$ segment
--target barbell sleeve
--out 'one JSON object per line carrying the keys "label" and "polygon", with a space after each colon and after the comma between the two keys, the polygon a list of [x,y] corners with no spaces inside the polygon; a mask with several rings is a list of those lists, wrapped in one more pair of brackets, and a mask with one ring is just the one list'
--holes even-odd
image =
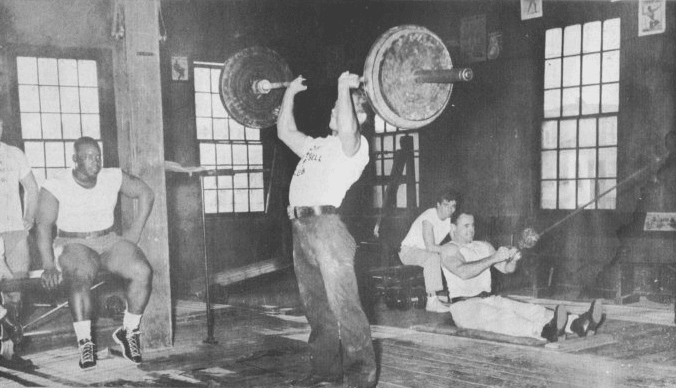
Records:
{"label": "barbell sleeve", "polygon": [[445,83],[466,82],[473,79],[473,71],[469,68],[453,68],[451,69],[427,70],[422,69],[414,71],[414,78],[417,83]]}

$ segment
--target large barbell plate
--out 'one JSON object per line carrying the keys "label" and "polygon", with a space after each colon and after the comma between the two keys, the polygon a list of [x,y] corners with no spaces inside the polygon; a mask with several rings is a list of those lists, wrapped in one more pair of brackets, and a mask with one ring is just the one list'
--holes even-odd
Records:
{"label": "large barbell plate", "polygon": [[280,55],[268,48],[256,46],[244,49],[229,57],[224,64],[221,73],[219,83],[221,100],[230,117],[242,125],[253,128],[266,128],[275,124],[277,119],[278,111],[285,89],[274,89],[266,94],[255,93],[252,87],[254,82],[263,79],[273,82],[287,82],[292,80],[293,76],[289,67]]}
{"label": "large barbell plate", "polygon": [[405,25],[392,28],[384,33],[371,47],[364,66],[364,86],[373,108],[386,122],[403,129],[416,129],[428,124],[434,120],[441,114],[448,103],[453,87],[453,83],[419,83],[415,81],[415,70],[434,70],[449,69],[453,67],[450,55],[442,40],[435,34],[426,28],[414,25]]}

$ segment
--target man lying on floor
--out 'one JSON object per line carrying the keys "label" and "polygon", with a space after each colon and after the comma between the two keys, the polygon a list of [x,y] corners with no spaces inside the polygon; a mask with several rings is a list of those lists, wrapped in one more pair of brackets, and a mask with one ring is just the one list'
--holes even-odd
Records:
{"label": "man lying on floor", "polygon": [[490,243],[482,241],[474,241],[475,228],[473,215],[466,210],[458,210],[451,218],[451,242],[445,245],[441,253],[442,259],[442,269],[446,278],[451,302],[450,311],[457,326],[461,328],[481,330],[512,336],[527,337],[554,342],[561,336],[574,333],[583,338],[590,332],[595,333],[601,323],[603,316],[603,306],[599,300],[592,302],[588,311],[580,315],[569,314],[565,306],[560,305],[553,311],[539,305],[521,302],[490,294],[491,288],[491,277],[490,268],[494,266],[499,271],[506,274],[513,273],[522,254],[517,248],[499,247],[497,252]]}

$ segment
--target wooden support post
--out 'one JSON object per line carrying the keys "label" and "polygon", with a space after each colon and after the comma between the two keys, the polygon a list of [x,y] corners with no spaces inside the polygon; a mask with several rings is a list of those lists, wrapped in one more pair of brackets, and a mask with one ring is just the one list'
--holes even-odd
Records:
{"label": "wooden support post", "polygon": [[[143,232],[140,244],[154,270],[152,294],[142,320],[143,346],[149,348],[160,348],[172,345],[171,289],[170,284],[166,190],[164,163],[164,140],[160,70],[158,14],[160,0],[117,0],[116,7],[117,20],[123,24],[124,29],[119,29],[114,54],[116,108],[118,131],[118,141],[120,165],[126,171],[141,178],[153,189],[155,196],[154,207]],[[134,216],[136,203],[122,196],[122,227],[127,228]]]}

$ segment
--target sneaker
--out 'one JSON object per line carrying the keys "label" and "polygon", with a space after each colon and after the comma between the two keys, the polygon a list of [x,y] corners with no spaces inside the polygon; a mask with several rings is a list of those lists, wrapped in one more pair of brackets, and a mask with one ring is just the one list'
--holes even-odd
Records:
{"label": "sneaker", "polygon": [[576,333],[580,337],[585,337],[590,333],[594,335],[605,319],[605,315],[603,312],[602,300],[598,299],[592,302],[588,311],[582,314],[571,323],[571,330]]}
{"label": "sneaker", "polygon": [[116,343],[118,343],[122,348],[122,353],[125,358],[136,364],[138,364],[142,362],[140,338],[140,333],[139,329],[128,331],[121,327],[114,332],[112,336]]}
{"label": "sneaker", "polygon": [[96,367],[96,357],[95,346],[91,339],[84,339],[79,341],[78,345],[80,353],[80,358],[79,365],[81,369],[86,370]]}
{"label": "sneaker", "polygon": [[446,313],[450,312],[450,310],[449,305],[445,304],[435,296],[431,297],[428,297],[426,305],[426,310],[431,312],[442,313]]}

